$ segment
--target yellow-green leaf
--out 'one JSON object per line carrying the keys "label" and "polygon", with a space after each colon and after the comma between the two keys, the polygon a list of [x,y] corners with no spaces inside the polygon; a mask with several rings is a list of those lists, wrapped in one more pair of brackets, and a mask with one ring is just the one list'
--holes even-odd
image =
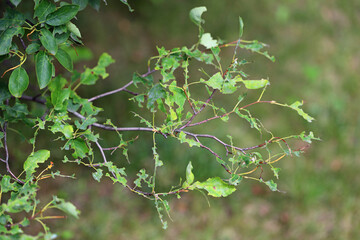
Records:
{"label": "yellow-green leaf", "polygon": [[235,186],[226,183],[218,177],[214,177],[216,178],[210,178],[208,179],[204,182],[196,182],[190,187],[194,188],[203,189],[207,191],[209,196],[218,197],[225,197],[231,194],[236,190]]}
{"label": "yellow-green leaf", "polygon": [[247,89],[258,89],[263,88],[270,83],[269,82],[269,81],[265,79],[260,79],[262,80],[242,80],[242,81]]}
{"label": "yellow-green leaf", "polygon": [[212,76],[209,80],[205,82],[206,84],[214,89],[219,89],[219,91],[222,87],[224,82],[224,80],[220,72],[218,72]]}
{"label": "yellow-green leaf", "polygon": [[239,38],[241,38],[243,34],[243,31],[244,25],[243,21],[241,17],[239,17]]}
{"label": "yellow-green leaf", "polygon": [[306,113],[300,108],[303,104],[303,102],[297,101],[295,102],[289,106],[291,108],[297,111],[299,115],[303,117],[303,118],[309,122],[313,122],[311,121],[315,119]]}
{"label": "yellow-green leaf", "polygon": [[71,22],[68,22],[66,25],[68,30],[74,34],[78,37],[81,38],[81,34],[79,29],[78,29],[76,25]]}
{"label": "yellow-green leaf", "polygon": [[191,161],[190,161],[187,166],[186,171],[186,178],[185,182],[184,182],[182,187],[185,188],[189,186],[193,183],[194,179],[194,174],[192,172],[193,167]]}

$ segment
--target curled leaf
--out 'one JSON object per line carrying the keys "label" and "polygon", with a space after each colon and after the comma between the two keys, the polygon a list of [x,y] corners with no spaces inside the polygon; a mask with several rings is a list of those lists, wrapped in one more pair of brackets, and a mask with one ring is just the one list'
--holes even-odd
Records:
{"label": "curled leaf", "polygon": [[263,88],[270,83],[269,82],[269,81],[265,79],[260,79],[262,80],[242,80],[242,81],[247,89],[258,89]]}
{"label": "curled leaf", "polygon": [[197,7],[192,9],[189,14],[191,21],[192,21],[198,26],[200,26],[203,22],[204,24],[204,20],[201,17],[201,16],[203,13],[203,12],[207,11],[207,8],[203,6],[199,7]]}

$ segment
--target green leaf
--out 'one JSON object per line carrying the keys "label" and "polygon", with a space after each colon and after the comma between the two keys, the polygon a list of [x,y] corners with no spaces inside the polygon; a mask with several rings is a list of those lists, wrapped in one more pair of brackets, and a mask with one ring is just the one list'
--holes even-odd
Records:
{"label": "green leaf", "polygon": [[103,53],[100,57],[98,61],[98,67],[106,68],[107,67],[111,64],[115,62],[115,60],[107,53]]}
{"label": "green leaf", "polygon": [[94,73],[94,71],[92,69],[86,68],[84,72],[82,74],[81,72],[80,82],[85,85],[91,85],[95,84],[98,79],[98,75]]}
{"label": "green leaf", "polygon": [[140,83],[141,83],[146,86],[151,86],[153,83],[153,76],[151,75],[144,77],[143,78],[140,74],[136,73],[133,73],[133,77],[132,79],[134,83],[134,84],[137,88],[137,84]]}
{"label": "green leaf", "polygon": [[32,43],[28,45],[26,49],[26,53],[30,55],[31,54],[35,53],[35,52],[39,51],[41,45],[37,43]]}
{"label": "green leaf", "polygon": [[192,172],[193,167],[191,161],[190,161],[187,166],[186,171],[186,179],[182,186],[184,188],[188,187],[189,186],[193,183],[194,179],[194,174]]}
{"label": "green leaf", "polygon": [[6,204],[2,204],[1,207],[2,212],[18,213],[24,211],[28,212],[33,208],[32,204],[28,201],[29,196],[17,196],[19,197],[9,199],[7,203]]}
{"label": "green leaf", "polygon": [[314,120],[314,118],[310,116],[306,113],[300,108],[303,104],[303,102],[297,101],[295,102],[289,106],[291,108],[297,111],[299,115],[303,117],[303,118],[309,122],[313,122],[311,121]]}
{"label": "green leaf", "polygon": [[11,0],[9,1],[17,7],[22,0]]}
{"label": "green leaf", "polygon": [[23,92],[26,90],[29,84],[29,78],[27,73],[26,70],[21,67],[17,67],[12,73],[9,79],[9,90],[12,95],[17,98],[21,97]]}
{"label": "green leaf", "polygon": [[76,209],[76,208],[73,204],[69,202],[65,202],[64,200],[59,198],[55,196],[53,198],[54,203],[53,206],[54,207],[77,219],[78,219],[80,212],[80,211]]}
{"label": "green leaf", "polygon": [[34,13],[34,18],[36,18],[37,17],[39,21],[45,21],[47,16],[51,13],[55,11],[56,10],[56,6],[48,0],[42,0],[36,7]]}
{"label": "green leaf", "polygon": [[44,52],[46,51],[41,51],[35,55],[35,65],[37,78],[40,89],[42,89],[46,87],[49,83],[51,79],[52,75],[53,65],[50,61],[48,55]]}
{"label": "green leaf", "polygon": [[234,93],[237,89],[236,84],[237,81],[234,79],[230,79],[225,81],[221,92],[224,94],[230,94]]}
{"label": "green leaf", "polygon": [[69,21],[66,25],[68,30],[74,34],[79,38],[81,38],[81,34],[79,29],[78,29],[76,25],[70,22]]}
{"label": "green leaf", "polygon": [[15,27],[13,28],[9,28],[2,32],[1,31],[0,38],[0,55],[4,55],[9,53],[12,43],[12,38],[16,35],[23,35],[24,33],[24,29],[20,27]]}
{"label": "green leaf", "polygon": [[60,75],[59,75],[55,77],[53,81],[51,81],[51,82],[48,86],[49,90],[52,91],[53,91],[64,88],[67,83],[67,80]]}
{"label": "green leaf", "polygon": [[242,19],[243,18],[239,17],[239,39],[242,37],[243,33],[244,24]]}
{"label": "green leaf", "polygon": [[242,80],[242,81],[247,89],[258,89],[263,88],[270,83],[269,82],[269,81],[265,79],[260,79],[262,80]]}
{"label": "green leaf", "polygon": [[97,171],[92,173],[93,178],[97,181],[100,182],[101,179],[103,175],[102,171],[103,173],[103,170],[101,169],[97,169],[95,170]]}
{"label": "green leaf", "polygon": [[89,151],[89,149],[86,143],[83,139],[79,138],[77,138],[70,141],[71,148],[74,150],[74,153],[71,155],[75,158],[82,158],[86,157],[86,155]]}
{"label": "green leaf", "polygon": [[191,21],[193,21],[196,25],[200,27],[203,22],[204,24],[204,20],[201,17],[202,14],[206,11],[207,11],[207,8],[203,6],[199,7],[197,7],[192,9],[189,14]]}
{"label": "green leaf", "polygon": [[263,52],[262,49],[266,47],[267,45],[263,43],[256,41],[258,40],[254,40],[249,43],[244,45],[245,44],[239,44],[239,47],[242,48],[247,49],[251,51],[255,52],[264,56],[274,62],[275,61],[275,57],[274,56],[270,56],[268,52],[266,51]]}
{"label": "green leaf", "polygon": [[12,28],[16,27],[20,27],[25,21],[25,17],[20,13],[14,9],[8,8],[5,12],[3,17],[0,20],[0,31],[1,31],[5,30],[10,27]]}
{"label": "green leaf", "polygon": [[1,191],[2,193],[6,193],[10,191],[14,191],[17,190],[17,186],[16,186],[17,184],[15,182],[11,183],[11,181],[12,181],[10,176],[8,175],[4,175],[2,178],[0,185],[1,185]]}
{"label": "green leaf", "polygon": [[77,5],[64,5],[48,15],[46,18],[46,23],[52,26],[58,26],[64,24],[65,24],[71,20],[73,18],[74,18],[79,10],[79,6]]}
{"label": "green leaf", "polygon": [[235,186],[226,183],[218,177],[214,177],[216,178],[210,178],[208,179],[204,182],[196,182],[192,185],[191,186],[192,188],[203,189],[207,191],[209,196],[218,197],[225,197],[231,194],[236,190]]}
{"label": "green leaf", "polygon": [[166,95],[165,89],[159,84],[156,84],[150,89],[148,97],[147,108],[152,109],[153,109],[154,104],[157,99],[160,99],[165,97]]}
{"label": "green leaf", "polygon": [[89,0],[72,0],[72,3],[78,5],[79,5],[79,11],[80,11],[86,8],[87,4],[88,4]]}
{"label": "green leaf", "polygon": [[42,28],[40,32],[41,34],[39,38],[42,44],[50,53],[54,55],[57,53],[58,47],[58,46],[54,37],[51,32],[47,29],[46,28]]}
{"label": "green leaf", "polygon": [[229,179],[229,183],[232,185],[236,186],[240,183],[243,178],[243,177],[236,174],[232,174],[231,178]]}
{"label": "green leaf", "polygon": [[29,180],[33,174],[39,166],[37,165],[40,163],[44,163],[50,156],[50,151],[46,150],[38,150],[30,155],[26,160],[24,163],[24,170],[26,173],[26,180]]}
{"label": "green leaf", "polygon": [[128,6],[129,11],[132,12],[134,11],[128,3],[128,1],[126,0],[120,0],[121,2]]}
{"label": "green leaf", "polygon": [[99,11],[100,7],[100,1],[102,0],[89,0],[89,5],[97,11]]}
{"label": "green leaf", "polygon": [[270,189],[272,191],[277,191],[277,185],[273,180],[269,180],[269,181],[264,182]]}
{"label": "green leaf", "polygon": [[111,171],[114,175],[115,173],[115,177],[112,176],[108,173],[106,173],[106,176],[113,180],[114,183],[118,182],[122,184],[125,188],[126,187],[127,181],[125,177],[121,177],[124,176],[126,176],[125,169],[126,168],[118,168],[111,162],[107,162],[102,165],[106,166],[108,169],[110,173]]}
{"label": "green leaf", "polygon": [[215,47],[219,46],[218,45],[218,44],[217,40],[214,40],[211,35],[210,33],[205,33],[201,36],[200,40],[200,44],[204,46],[208,49]]}
{"label": "green leaf", "polygon": [[60,132],[64,135],[66,139],[68,139],[72,138],[73,134],[73,129],[72,125],[66,124],[65,125],[59,122],[58,122],[53,125],[49,127],[49,130],[53,133]]}
{"label": "green leaf", "polygon": [[308,143],[312,143],[312,140],[320,140],[320,138],[315,137],[312,131],[311,130],[307,136],[304,130],[298,137],[297,135],[297,138],[301,138],[301,140]]}
{"label": "green leaf", "polygon": [[224,80],[220,72],[218,72],[212,76],[209,80],[205,82],[205,84],[213,88],[214,89],[219,89],[219,91],[222,87],[224,82]]}
{"label": "green leaf", "polygon": [[274,175],[278,180],[279,177],[279,173],[281,169],[280,168],[276,168],[272,167],[271,170],[273,171]]}
{"label": "green leaf", "polygon": [[175,81],[169,85],[169,89],[172,94],[173,92],[173,96],[171,96],[171,100],[176,103],[179,107],[181,109],[183,109],[184,104],[186,100],[186,96],[183,89],[181,89],[176,86],[176,82]]}
{"label": "green leaf", "polygon": [[200,145],[201,144],[193,139],[189,138],[187,138],[185,133],[184,132],[180,132],[179,137],[180,142],[183,143],[185,142],[189,144],[190,147],[196,146],[199,147]]}
{"label": "green leaf", "polygon": [[66,139],[70,139],[73,135],[73,129],[72,125],[65,125],[62,130],[62,132],[64,135]]}
{"label": "green leaf", "polygon": [[55,57],[64,68],[71,72],[73,71],[73,62],[69,54],[64,50],[60,48],[59,48],[55,56]]}
{"label": "green leaf", "polygon": [[64,101],[68,100],[71,92],[71,89],[67,88],[65,89],[57,89],[51,93],[51,101],[54,106],[55,110],[59,110],[63,109],[63,105]]}

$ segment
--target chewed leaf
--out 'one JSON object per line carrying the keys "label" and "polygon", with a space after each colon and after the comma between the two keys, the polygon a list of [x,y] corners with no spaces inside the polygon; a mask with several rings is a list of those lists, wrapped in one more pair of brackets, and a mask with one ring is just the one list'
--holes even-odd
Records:
{"label": "chewed leaf", "polygon": [[242,80],[242,81],[247,89],[258,89],[263,88],[270,83],[269,82],[269,81],[265,79],[260,79],[262,80]]}
{"label": "chewed leaf", "polygon": [[205,84],[213,88],[214,89],[219,89],[219,90],[221,89],[224,82],[224,80],[220,72],[218,72],[212,76],[209,80],[205,82]]}
{"label": "chewed leaf", "polygon": [[98,67],[102,67],[106,68],[107,67],[111,64],[115,62],[115,61],[108,53],[104,52],[100,57],[98,61]]}
{"label": "chewed leaf", "polygon": [[277,190],[277,185],[273,180],[269,180],[269,181],[264,182],[270,189],[272,191],[277,191],[278,189]]}
{"label": "chewed leaf", "polygon": [[103,175],[102,171],[103,173],[103,170],[101,169],[97,169],[95,170],[97,171],[92,173],[93,178],[97,181],[100,182],[101,179]]}
{"label": "chewed leaf", "polygon": [[53,207],[58,209],[75,218],[78,218],[78,216],[80,212],[72,203],[64,201],[64,200],[55,196],[54,195],[54,200],[53,198],[54,203]]}
{"label": "chewed leaf", "polygon": [[303,104],[303,102],[297,101],[295,102],[289,106],[291,108],[297,111],[299,115],[303,117],[303,118],[309,122],[313,122],[311,121],[315,119],[306,113],[300,108]]}
{"label": "chewed leaf", "polygon": [[184,142],[188,143],[190,147],[195,146],[199,147],[200,145],[201,144],[193,139],[189,138],[187,138],[185,133],[183,132],[182,131],[179,135],[179,139],[181,143],[185,143]]}
{"label": "chewed leaf", "polygon": [[301,138],[301,140],[308,143],[312,143],[312,140],[320,140],[320,138],[315,137],[313,132],[311,130],[307,136],[304,130],[300,135],[297,136],[297,138]]}
{"label": "chewed leaf", "polygon": [[50,151],[46,150],[38,150],[38,151],[31,154],[27,159],[24,164],[24,170],[26,173],[26,179],[28,180],[36,170],[39,166],[37,165],[40,163],[44,163],[50,156]]}
{"label": "chewed leaf", "polygon": [[147,106],[149,109],[153,109],[154,104],[156,100],[163,98],[166,96],[166,92],[164,88],[161,84],[155,84],[150,90],[148,95],[148,99]]}
{"label": "chewed leaf", "polygon": [[197,7],[192,9],[189,14],[191,20],[198,26],[200,26],[203,22],[204,24],[204,20],[201,17],[201,16],[203,13],[203,12],[207,11],[207,8],[203,6],[199,7]]}
{"label": "chewed leaf", "polygon": [[208,49],[215,47],[219,46],[218,45],[218,44],[217,40],[214,40],[211,35],[210,33],[205,33],[201,36],[200,40],[200,44],[204,46]]}
{"label": "chewed leaf", "polygon": [[192,188],[203,189],[207,191],[209,196],[218,197],[224,197],[228,196],[233,193],[236,189],[235,186],[226,183],[218,177],[214,177],[216,178],[210,178],[208,179],[204,182],[196,182],[192,185],[191,186]]}

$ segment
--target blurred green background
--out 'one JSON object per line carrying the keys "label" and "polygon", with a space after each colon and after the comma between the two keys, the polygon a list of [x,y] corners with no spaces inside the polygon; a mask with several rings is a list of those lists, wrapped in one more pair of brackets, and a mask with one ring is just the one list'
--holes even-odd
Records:
{"label": "blurred green background", "polygon": [[[86,169],[75,180],[61,179],[41,188],[46,195],[58,192],[66,199],[73,202],[82,212],[80,220],[68,219],[54,223],[56,229],[60,229],[62,239],[360,239],[360,152],[359,148],[360,122],[360,85],[359,81],[360,57],[360,2],[356,0],[297,0],[281,0],[277,1],[257,0],[250,1],[210,0],[144,0],[130,1],[136,12],[130,13],[120,1],[108,0],[108,6],[102,5],[99,13],[90,8],[78,14],[76,24],[81,30],[86,47],[93,52],[93,60],[80,61],[76,67],[80,70],[84,64],[92,67],[102,52],[108,52],[117,62],[109,68],[110,77],[95,87],[83,89],[83,94],[89,97],[122,86],[130,80],[133,72],[145,73],[147,69],[147,59],[156,54],[156,46],[163,46],[168,49],[185,45],[190,46],[197,41],[197,29],[188,17],[188,13],[193,7],[205,5],[208,10],[204,15],[206,31],[226,41],[236,40],[238,33],[238,16],[242,17],[245,24],[243,39],[255,39],[270,44],[269,51],[277,58],[276,62],[272,63],[263,58],[240,52],[239,57],[249,57],[254,62],[245,69],[253,79],[269,77],[271,84],[263,99],[288,103],[303,99],[305,103],[304,109],[317,120],[309,124],[291,111],[270,106],[260,106],[251,110],[277,135],[282,136],[303,131],[312,131],[323,140],[313,143],[301,158],[287,158],[276,165],[282,169],[277,187],[286,193],[271,192],[257,182],[245,181],[241,183],[237,192],[225,199],[209,199],[211,207],[200,193],[185,194],[180,200],[174,198],[170,201],[172,221],[168,220],[169,226],[167,230],[163,230],[152,202],[137,196],[108,181],[96,183]],[[185,170],[187,163],[191,159],[199,177],[217,173],[217,165],[209,163],[209,155],[203,151],[184,152],[184,146],[159,142],[160,155],[166,166],[161,170],[163,186],[176,182]],[[129,114],[136,104],[126,102],[130,95],[120,94],[107,97],[97,102],[116,123],[122,126],[137,126],[139,121]],[[143,166],[151,167],[151,148],[146,137],[129,148],[132,169]],[[237,141],[245,144],[259,141],[259,135],[235,121],[223,128],[214,130],[218,133],[226,132],[238,135]],[[64,169],[70,174],[72,169]],[[106,140],[111,142],[111,136]]]}

